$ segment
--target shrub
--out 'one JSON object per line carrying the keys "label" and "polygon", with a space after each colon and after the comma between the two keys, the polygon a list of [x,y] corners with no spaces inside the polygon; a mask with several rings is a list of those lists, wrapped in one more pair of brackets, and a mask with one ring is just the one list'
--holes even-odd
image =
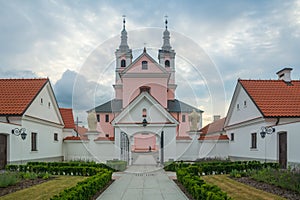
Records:
{"label": "shrub", "polygon": [[0,174],[0,187],[7,187],[11,185],[15,185],[17,183],[21,180],[18,174],[14,172],[5,172]]}
{"label": "shrub", "polygon": [[193,175],[193,170],[185,168],[181,168],[176,171],[178,181],[180,182],[193,197],[195,199],[220,199],[225,200],[230,199],[232,198],[228,197],[226,193],[221,191],[221,189],[216,186],[208,184],[207,184],[197,175]]}
{"label": "shrub", "polygon": [[92,176],[85,180],[80,182],[75,186],[71,188],[67,189],[66,189],[59,194],[51,198],[53,200],[73,200],[90,199],[96,192],[105,187],[110,180],[112,175],[112,171],[106,170],[106,169],[101,172],[93,176]]}

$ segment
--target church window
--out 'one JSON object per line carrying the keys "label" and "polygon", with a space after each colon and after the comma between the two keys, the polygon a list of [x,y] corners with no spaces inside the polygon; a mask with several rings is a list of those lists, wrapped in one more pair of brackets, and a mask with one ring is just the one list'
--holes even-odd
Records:
{"label": "church window", "polygon": [[145,117],[143,118],[147,117],[147,111],[145,107],[142,111],[142,117]]}
{"label": "church window", "polygon": [[170,62],[171,61],[167,60],[165,62],[165,67],[170,67]]}
{"label": "church window", "polygon": [[185,122],[186,120],[186,115],[182,115],[182,122]]}
{"label": "church window", "polygon": [[245,99],[244,104],[244,108],[248,107],[247,106],[247,101]]}
{"label": "church window", "polygon": [[231,133],[231,135],[230,140],[233,141],[234,141],[234,133]]}
{"label": "church window", "polygon": [[237,110],[240,110],[239,104],[237,104]]}
{"label": "church window", "polygon": [[251,133],[251,149],[256,149],[257,147],[257,133]]}
{"label": "church window", "polygon": [[43,104],[43,98],[40,99],[40,104]]}
{"label": "church window", "polygon": [[107,113],[105,116],[105,122],[109,122],[109,115]]}
{"label": "church window", "polygon": [[143,70],[147,70],[148,68],[148,62],[146,61],[142,61],[142,68]]}
{"label": "church window", "polygon": [[122,59],[121,62],[121,67],[126,67],[126,60]]}
{"label": "church window", "polygon": [[150,92],[150,87],[146,86],[141,86],[140,89],[140,93],[145,92],[151,93]]}
{"label": "church window", "polygon": [[96,115],[97,119],[97,122],[100,122],[100,115],[98,114]]}
{"label": "church window", "polygon": [[54,133],[54,141],[58,141],[58,133]]}

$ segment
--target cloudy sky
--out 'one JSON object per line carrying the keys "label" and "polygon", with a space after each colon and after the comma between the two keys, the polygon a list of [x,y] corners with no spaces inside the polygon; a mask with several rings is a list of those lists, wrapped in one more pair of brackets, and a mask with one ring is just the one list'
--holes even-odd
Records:
{"label": "cloudy sky", "polygon": [[168,16],[168,28],[171,33],[171,45],[176,50],[177,90],[177,98],[204,110],[204,124],[208,123],[214,114],[225,116],[238,78],[247,79],[276,79],[276,72],[284,67],[293,67],[292,79],[300,79],[300,1],[279,1],[274,0],[262,1],[242,1],[238,0],[218,1],[115,1],[57,1],[53,0],[29,1],[10,1],[0,0],[0,78],[10,78],[49,77],[51,81],[58,101],[61,107],[74,107],[76,117],[85,118],[84,112],[93,107],[113,98],[114,66],[114,52],[120,41],[120,32],[122,28],[122,15],[126,15],[126,28],[128,32],[128,43],[137,57],[145,45],[150,53],[156,59],[158,50],[162,44],[162,33],[164,29],[164,15]]}

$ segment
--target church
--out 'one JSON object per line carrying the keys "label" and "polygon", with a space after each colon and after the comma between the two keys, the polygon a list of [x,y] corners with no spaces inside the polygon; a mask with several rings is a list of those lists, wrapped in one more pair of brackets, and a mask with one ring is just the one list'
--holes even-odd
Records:
{"label": "church", "polygon": [[188,133],[191,129],[190,124],[192,119],[190,114],[194,111],[196,115],[194,126],[195,131],[200,129],[202,125],[202,115],[203,111],[185,103],[175,98],[176,86],[175,71],[176,73],[175,60],[176,54],[170,43],[170,33],[168,30],[168,20],[165,21],[165,29],[163,32],[163,43],[158,52],[158,62],[147,53],[146,46],[143,51],[137,58],[133,60],[132,50],[129,46],[127,41],[128,37],[125,25],[125,19],[123,19],[123,29],[121,32],[121,41],[119,47],[115,52],[116,61],[115,74],[115,82],[113,86],[115,93],[115,98],[88,111],[89,112],[95,112],[98,124],[97,131],[101,133],[99,139],[103,139],[108,138],[114,141],[117,147],[116,154],[119,159],[125,160],[129,160],[131,152],[139,152],[158,151],[162,146],[162,140],[164,140],[164,152],[166,160],[172,159],[174,160],[178,157],[176,151],[176,140],[192,140]]}

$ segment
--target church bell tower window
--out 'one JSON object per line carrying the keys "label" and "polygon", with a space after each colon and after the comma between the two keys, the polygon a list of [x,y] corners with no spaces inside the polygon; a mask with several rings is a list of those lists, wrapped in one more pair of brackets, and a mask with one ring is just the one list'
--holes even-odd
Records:
{"label": "church bell tower window", "polygon": [[122,59],[121,62],[121,67],[126,67],[126,60]]}
{"label": "church bell tower window", "polygon": [[170,67],[170,62],[171,61],[167,60],[165,62],[165,67]]}

